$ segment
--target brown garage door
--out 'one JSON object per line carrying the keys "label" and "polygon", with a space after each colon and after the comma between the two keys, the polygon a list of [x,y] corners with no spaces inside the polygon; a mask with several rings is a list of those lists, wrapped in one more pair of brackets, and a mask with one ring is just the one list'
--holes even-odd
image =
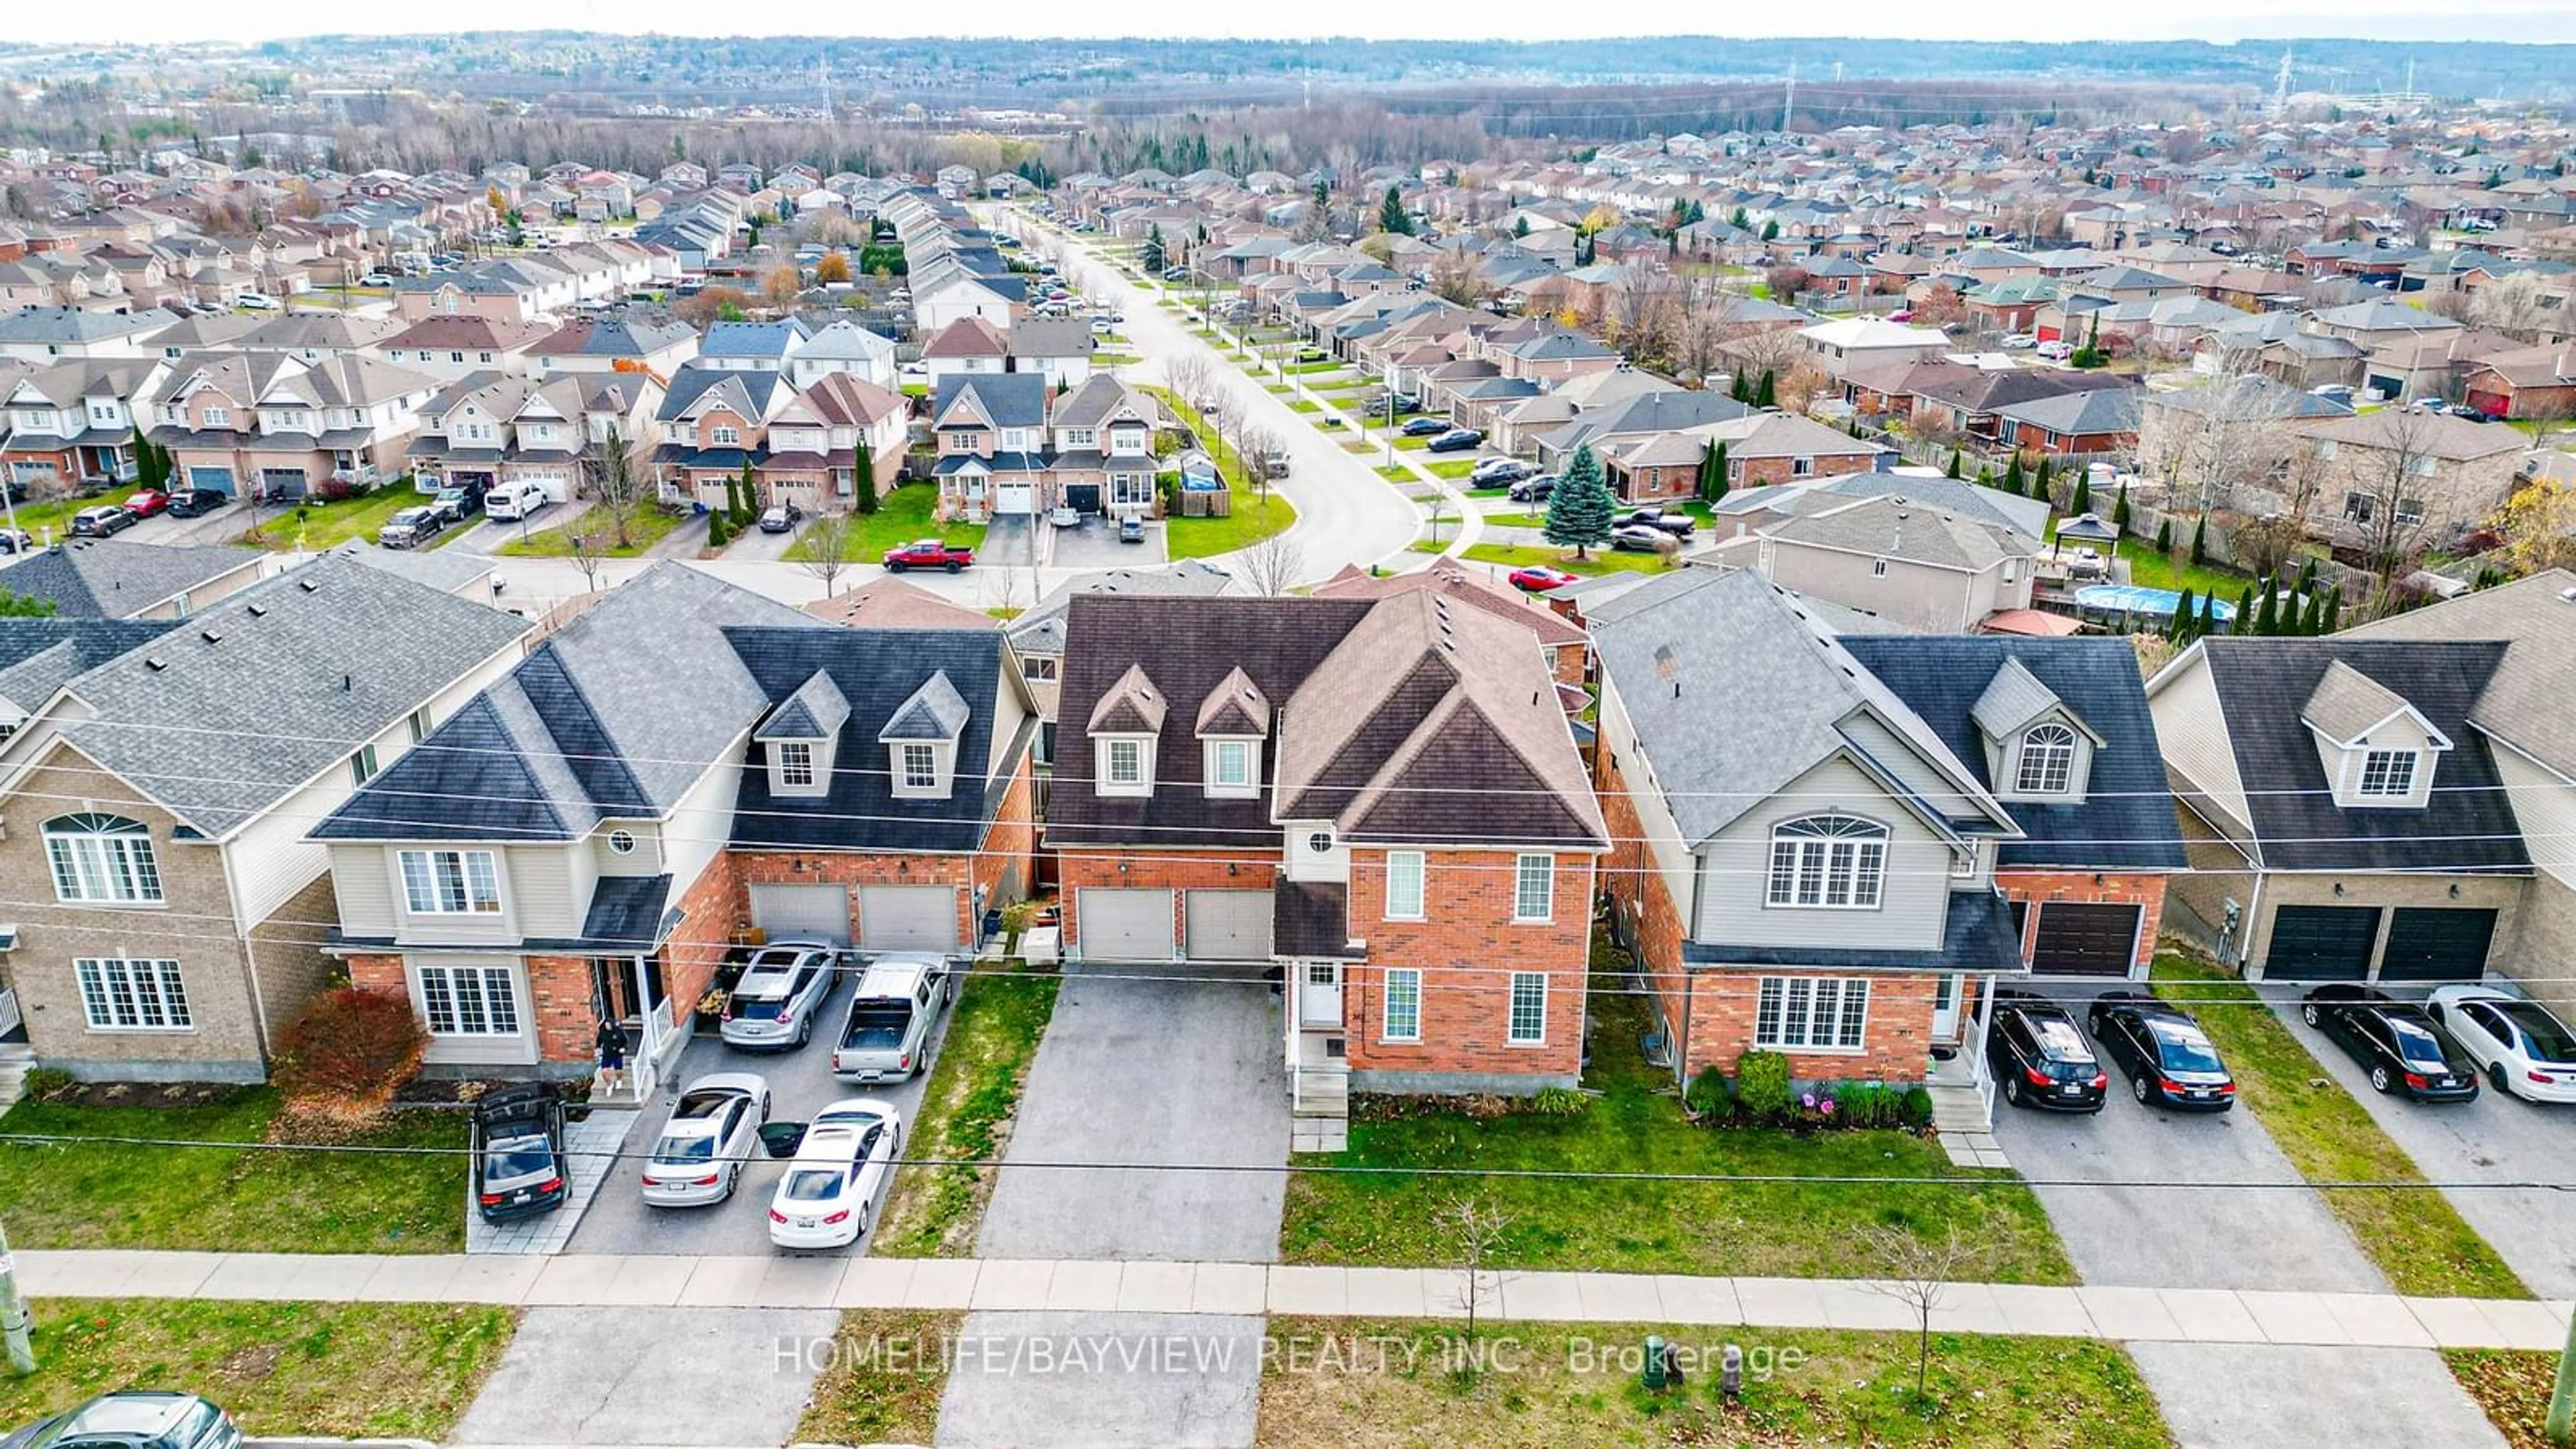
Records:
{"label": "brown garage door", "polygon": [[2109,904],[2049,902],[2040,905],[2031,965],[2035,973],[2127,977],[2134,959],[2141,907],[2135,904]]}
{"label": "brown garage door", "polygon": [[2379,975],[2382,981],[2474,981],[2483,976],[2496,924],[2495,909],[2425,908],[2397,908],[2392,921]]}

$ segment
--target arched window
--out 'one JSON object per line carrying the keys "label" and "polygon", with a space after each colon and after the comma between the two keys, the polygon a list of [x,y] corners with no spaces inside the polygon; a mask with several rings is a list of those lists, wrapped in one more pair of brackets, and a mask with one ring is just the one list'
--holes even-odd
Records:
{"label": "arched window", "polygon": [[2022,735],[2015,792],[2026,795],[2066,793],[2071,784],[2076,742],[2074,730],[2062,724],[2046,723],[2032,727]]}
{"label": "arched window", "polygon": [[1771,906],[1846,908],[1877,908],[1885,875],[1888,830],[1875,822],[1838,814],[1825,814],[1786,821],[1773,829],[1767,899]]}
{"label": "arched window", "polygon": [[160,903],[165,899],[147,827],[136,820],[107,814],[79,813],[48,820],[42,829],[59,899],[68,902],[116,904]]}

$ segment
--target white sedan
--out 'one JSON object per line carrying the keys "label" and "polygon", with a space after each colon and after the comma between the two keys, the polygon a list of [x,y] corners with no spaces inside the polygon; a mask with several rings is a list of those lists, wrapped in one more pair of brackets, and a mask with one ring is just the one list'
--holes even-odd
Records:
{"label": "white sedan", "polygon": [[641,1172],[641,1193],[647,1204],[655,1206],[694,1206],[725,1201],[737,1190],[744,1167],[762,1151],[758,1130],[769,1119],[772,1102],[771,1088],[759,1074],[729,1072],[706,1075],[693,1081],[681,1092]]}
{"label": "white sedan", "polygon": [[822,1249],[848,1246],[863,1237],[892,1176],[901,1134],[900,1114],[891,1104],[871,1099],[845,1099],[821,1110],[811,1121],[774,1195],[768,1214],[773,1244],[788,1249]]}
{"label": "white sedan", "polygon": [[2483,986],[2458,984],[2439,987],[2430,995],[2430,1012],[2483,1070],[2494,1090],[2541,1102],[2576,1102],[2576,1033],[2538,1003]]}

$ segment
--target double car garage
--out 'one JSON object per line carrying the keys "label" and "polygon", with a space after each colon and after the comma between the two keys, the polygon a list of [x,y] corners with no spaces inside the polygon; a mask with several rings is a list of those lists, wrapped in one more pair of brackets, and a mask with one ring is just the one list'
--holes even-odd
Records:
{"label": "double car garage", "polygon": [[1272,953],[1273,892],[1263,890],[1082,887],[1075,894],[1076,938],[1069,951],[1079,959],[1098,961],[1267,961]]}
{"label": "double car garage", "polygon": [[943,885],[755,884],[749,887],[750,920],[772,940],[818,940],[874,951],[911,950],[956,953],[964,949],[958,889]]}
{"label": "double car garage", "polygon": [[2497,925],[2497,911],[2491,908],[2467,908],[2283,905],[2276,908],[2269,940],[2261,961],[2263,979],[2281,981],[2370,981],[2374,959],[2379,967],[2375,980],[2386,982],[2476,981],[2484,974]]}

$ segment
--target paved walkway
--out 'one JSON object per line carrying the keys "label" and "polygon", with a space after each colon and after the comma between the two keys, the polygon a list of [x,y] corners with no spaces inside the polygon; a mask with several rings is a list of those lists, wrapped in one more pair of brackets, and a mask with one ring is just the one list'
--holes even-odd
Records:
{"label": "paved walkway", "polygon": [[553,1254],[562,1252],[606,1178],[611,1165],[640,1114],[632,1110],[597,1108],[583,1121],[566,1125],[565,1153],[570,1172],[568,1200],[554,1212],[497,1223],[486,1222],[471,1199],[472,1186],[469,1182],[466,1224],[466,1250],[473,1254]]}
{"label": "paved walkway", "polygon": [[[928,1309],[1459,1318],[1464,1275],[1453,1271],[1222,1263],[883,1258],[218,1254],[80,1250],[19,1252],[22,1288],[34,1297],[186,1297],[273,1300],[459,1301],[531,1306],[888,1307]],[[2194,1343],[2556,1349],[2565,1342],[2569,1303],[2194,1288],[2056,1287],[1954,1283],[1933,1325],[1945,1331]],[[1909,1327],[1907,1309],[1865,1281],[1552,1272],[1487,1274],[1484,1311],[1505,1320],[1885,1329]]]}

